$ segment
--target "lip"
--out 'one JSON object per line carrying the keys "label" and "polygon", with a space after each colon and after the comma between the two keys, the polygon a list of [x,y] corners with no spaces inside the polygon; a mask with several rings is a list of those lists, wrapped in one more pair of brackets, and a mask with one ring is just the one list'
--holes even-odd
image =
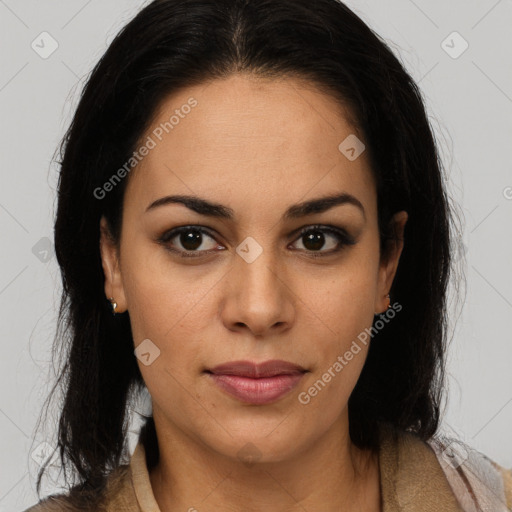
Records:
{"label": "lip", "polygon": [[303,367],[286,361],[278,360],[272,360],[257,364],[249,361],[235,361],[219,365],[205,371],[217,386],[225,392],[243,402],[261,405],[274,402],[283,397],[296,387],[306,371]]}

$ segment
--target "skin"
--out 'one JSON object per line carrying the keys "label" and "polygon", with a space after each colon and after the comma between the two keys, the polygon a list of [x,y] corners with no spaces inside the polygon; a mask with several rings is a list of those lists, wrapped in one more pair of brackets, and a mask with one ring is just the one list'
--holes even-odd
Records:
{"label": "skin", "polygon": [[[106,297],[115,297],[118,312],[129,311],[135,347],[148,338],[161,352],[148,367],[137,360],[151,397],[161,459],[150,473],[151,486],[162,512],[174,510],[225,511],[382,511],[377,457],[352,445],[348,433],[348,400],[363,367],[368,348],[362,345],[362,350],[305,406],[297,398],[325,373],[365,328],[371,328],[374,314],[384,312],[403,246],[403,231],[408,213],[399,211],[393,219],[398,237],[386,259],[380,257],[377,218],[377,194],[366,151],[351,162],[337,149],[340,143],[357,129],[349,123],[349,114],[332,98],[295,78],[270,81],[238,75],[189,88],[166,98],[142,140],[193,96],[199,104],[146,156],[128,178],[119,245],[110,239],[104,218],[101,222],[101,245]],[[228,395],[213,384],[204,369],[233,360],[263,361],[282,358],[310,370],[292,392],[271,405],[245,404]],[[211,251],[197,258],[181,258],[156,241],[161,235],[177,226],[209,227],[198,250]],[[192,194],[234,209],[234,221],[203,216],[178,203],[145,210],[153,201],[170,194]],[[300,219],[282,220],[281,215],[289,206],[337,192],[353,194],[362,204],[366,213],[347,203]],[[315,259],[313,253],[327,253],[338,246],[336,237],[325,232],[324,245],[317,249],[295,230],[317,224],[341,227],[356,239],[355,245],[342,246],[340,252]],[[262,253],[249,264],[235,250],[249,235],[262,247]],[[248,443],[253,444],[260,458],[254,464],[246,464],[237,453]],[[182,238],[175,236],[166,244],[183,251]]]}

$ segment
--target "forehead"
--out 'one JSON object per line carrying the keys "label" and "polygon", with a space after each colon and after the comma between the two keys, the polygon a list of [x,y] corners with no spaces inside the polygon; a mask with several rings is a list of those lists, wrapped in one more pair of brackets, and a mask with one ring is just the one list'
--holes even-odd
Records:
{"label": "forehead", "polygon": [[356,128],[349,121],[348,112],[339,102],[304,82],[293,78],[266,79],[235,75],[226,79],[214,81],[184,89],[167,97],[160,106],[141,142],[151,148],[132,173],[126,193],[145,205],[166,194],[175,193],[195,194],[233,205],[238,198],[240,205],[262,202],[268,207],[280,207],[314,196],[340,191],[354,194],[371,209],[375,196],[374,184],[365,150],[357,159],[349,159],[344,152],[344,141],[362,139]]}

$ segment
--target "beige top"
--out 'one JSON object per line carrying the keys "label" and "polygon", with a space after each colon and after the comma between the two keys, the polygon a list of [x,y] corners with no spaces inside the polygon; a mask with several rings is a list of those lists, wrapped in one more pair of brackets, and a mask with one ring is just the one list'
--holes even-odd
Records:
{"label": "beige top", "polygon": [[[461,464],[453,463],[453,454],[446,451],[439,441],[422,442],[416,435],[403,432],[395,434],[385,426],[381,431],[381,439],[379,451],[380,484],[383,503],[383,512],[508,512],[512,510],[512,470],[506,470],[472,449],[465,452]],[[153,494],[146,462],[145,449],[139,440],[129,463],[121,466],[109,476],[105,512],[161,512]],[[77,510],[69,505],[65,495],[47,498],[24,512],[71,512]]]}

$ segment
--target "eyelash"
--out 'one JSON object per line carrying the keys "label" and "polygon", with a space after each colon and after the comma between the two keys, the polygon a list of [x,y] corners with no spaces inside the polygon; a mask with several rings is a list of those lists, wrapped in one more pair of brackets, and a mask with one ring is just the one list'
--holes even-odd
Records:
{"label": "eyelash", "polygon": [[[343,230],[332,226],[312,225],[301,229],[294,241],[298,240],[306,234],[312,232],[317,232],[326,233],[335,236],[338,240],[338,244],[337,248],[326,252],[311,251],[305,250],[313,258],[317,258],[326,257],[340,252],[344,246],[354,245],[356,242],[354,238],[349,235]],[[191,258],[203,256],[214,251],[188,251],[178,250],[170,247],[168,242],[177,236],[184,232],[193,231],[208,235],[209,237],[214,238],[210,231],[199,226],[189,225],[172,229],[164,233],[157,241],[167,249],[183,258]]]}

